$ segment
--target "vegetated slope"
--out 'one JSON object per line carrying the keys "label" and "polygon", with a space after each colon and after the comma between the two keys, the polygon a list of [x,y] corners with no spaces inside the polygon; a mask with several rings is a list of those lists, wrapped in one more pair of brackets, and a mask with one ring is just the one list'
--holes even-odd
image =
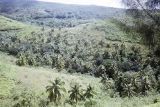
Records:
{"label": "vegetated slope", "polygon": [[18,36],[18,38],[23,38],[28,36],[32,33],[31,32],[35,31],[33,32],[38,32],[40,31],[40,27],[33,26],[25,24],[22,23],[15,20],[10,19],[3,16],[0,16],[0,27],[1,25],[0,30],[0,34],[3,35]]}
{"label": "vegetated slope", "polygon": [[[115,91],[115,83],[113,75],[120,73],[124,76],[124,80],[130,81],[134,77],[138,80],[142,73],[143,73],[147,76],[150,75],[151,71],[146,68],[146,72],[139,72],[137,71],[142,65],[139,67],[132,65],[132,60],[134,63],[134,58],[141,57],[143,61],[148,52],[147,48],[139,42],[142,38],[134,37],[123,32],[110,20],[92,20],[91,22],[78,25],[73,27],[55,28],[42,27],[42,28],[30,25],[24,24],[20,22],[1,16],[0,20],[0,24],[4,26],[0,32],[0,47],[1,51],[8,53],[17,57],[9,56],[3,53],[0,53],[0,69],[1,73],[0,78],[0,89],[4,90],[0,93],[0,100],[2,107],[6,107],[11,105],[20,104],[24,101],[31,103],[36,107],[42,102],[47,102],[47,95],[45,88],[49,84],[48,80],[55,80],[56,77],[58,77],[63,81],[65,81],[65,88],[69,91],[74,81],[82,85],[82,89],[86,89],[87,85],[90,84],[95,87],[95,90],[97,93],[93,99],[96,103],[95,107],[120,107],[118,106],[127,107],[129,106],[134,107],[141,107],[147,105],[152,107],[151,103],[158,103],[152,106],[159,106],[158,99],[159,101],[159,95],[155,92],[150,92],[148,97],[131,97],[129,100],[127,97],[123,99],[119,97],[119,92]],[[106,79],[102,76],[106,73],[109,77],[107,81],[108,84],[104,85],[100,79],[94,77],[103,77],[101,78]],[[69,99],[69,93],[66,92],[63,100]],[[115,63],[121,67],[123,66],[125,68],[114,68],[113,63]],[[82,101],[78,106],[83,107],[85,102]],[[113,56],[115,51],[118,55]],[[44,66],[46,67],[34,67],[36,66]],[[122,55],[118,54],[123,51]],[[69,103],[65,105],[70,106]],[[86,73],[83,75],[80,73]],[[91,76],[85,74],[87,74],[93,75]],[[111,88],[105,88],[109,86]],[[126,93],[124,96],[128,96]],[[119,75],[116,77],[119,78]],[[48,68],[46,68],[47,64]],[[104,68],[106,69],[104,72]],[[66,101],[62,101],[63,103]]]}
{"label": "vegetated slope", "polygon": [[[81,60],[85,66],[87,63],[91,67],[93,62],[98,59],[94,58],[97,54],[104,54],[104,52],[109,51],[110,51],[110,53],[114,52],[114,45],[117,44],[121,45],[119,44],[125,43],[127,46],[127,50],[131,50],[129,49],[134,45],[140,46],[142,49],[146,48],[142,45],[139,45],[140,38],[132,38],[132,36],[129,36],[117,28],[116,25],[109,20],[99,21],[98,20],[91,23],[80,25],[76,27],[72,28],[53,29],[47,28],[41,28],[23,24],[22,23],[23,27],[19,26],[20,23],[18,21],[14,28],[18,27],[22,29],[7,32],[9,31],[4,31],[4,30],[0,32],[1,36],[1,50],[4,51],[8,52],[13,55],[15,55],[20,58],[21,54],[32,56],[29,60],[33,60],[32,58],[35,57],[34,58],[38,57],[41,59],[34,59],[36,61],[34,61],[35,65],[42,65],[57,66],[55,65],[54,65],[52,60],[57,57],[58,53],[62,55],[60,59],[59,58],[60,63],[67,63],[68,60],[72,59],[72,61],[76,60],[77,58]],[[5,17],[1,18],[1,23],[3,26],[6,22],[9,23],[7,27],[10,28],[16,21],[11,20]]]}
{"label": "vegetated slope", "polygon": [[[57,70],[54,70],[46,68],[42,68],[24,67],[20,67],[14,64],[16,59],[14,57],[10,56],[5,53],[0,52],[0,81],[0,90],[1,88],[0,97],[1,107],[5,107],[9,106],[9,104],[5,106],[4,104],[10,103],[10,101],[13,105],[12,98],[17,96],[15,95],[22,92],[26,89],[29,91],[37,92],[35,93],[39,95],[42,93],[45,93],[45,88],[49,83],[50,79],[52,81],[57,78],[63,78],[63,82],[64,80],[66,83],[66,88],[69,89],[71,84],[73,85],[75,83],[80,83],[84,87],[87,85],[92,84],[96,86],[98,86],[97,89],[98,91],[99,89],[99,80],[100,79],[89,76],[86,75],[86,76],[78,74],[75,74],[71,75],[65,72],[66,71],[59,73],[61,72],[57,72]],[[10,106],[12,106],[11,104]]]}
{"label": "vegetated slope", "polygon": [[94,19],[105,19],[113,17],[120,17],[124,12],[124,10],[123,9],[119,9],[107,7],[91,6],[74,5],[70,5],[54,3],[41,2],[32,0],[2,0],[0,3],[0,12],[1,14],[16,20],[26,22],[37,24],[42,26],[44,25],[52,27],[73,27],[80,24],[87,23],[93,20]]}
{"label": "vegetated slope", "polygon": [[[113,97],[113,92],[110,90],[103,90],[103,86],[100,82],[100,79],[91,76],[79,74],[70,74],[65,71],[61,72],[59,72],[55,69],[51,69],[39,67],[32,67],[28,66],[24,67],[20,67],[16,65],[15,64],[16,59],[12,56],[9,55],[5,53],[0,52],[0,90],[1,88],[0,97],[0,101],[1,107],[11,107],[15,105],[16,104],[21,103],[21,101],[29,101],[26,99],[31,97],[31,102],[29,102],[35,105],[32,107],[39,107],[38,104],[39,104],[47,99],[47,94],[45,88],[48,85],[50,85],[50,80],[52,81],[56,79],[57,77],[61,79],[65,82],[65,88],[69,91],[70,87],[77,83],[81,85],[84,90],[88,84],[89,85],[94,86],[94,90],[97,92],[96,97],[94,97],[94,101],[95,100],[97,104],[94,106],[99,107],[129,107],[159,107],[159,103],[153,104],[155,99],[160,100],[159,95],[152,95],[144,97],[134,97],[129,99],[127,98]],[[63,96],[63,100],[65,97],[67,100],[68,96],[67,91]],[[84,107],[84,106],[80,104],[76,106],[79,107]],[[71,107],[70,105],[66,104],[67,107]]]}

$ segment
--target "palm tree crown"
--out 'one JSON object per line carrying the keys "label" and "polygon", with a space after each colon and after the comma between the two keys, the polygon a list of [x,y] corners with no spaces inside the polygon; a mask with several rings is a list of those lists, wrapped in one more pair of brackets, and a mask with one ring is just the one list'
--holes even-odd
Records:
{"label": "palm tree crown", "polygon": [[54,103],[58,104],[62,97],[62,92],[66,92],[65,88],[63,86],[65,83],[61,81],[61,80],[57,78],[57,80],[56,78],[54,82],[51,82],[52,85],[51,86],[47,86],[46,89],[46,90],[49,94],[48,97],[51,103],[52,102],[56,102]]}

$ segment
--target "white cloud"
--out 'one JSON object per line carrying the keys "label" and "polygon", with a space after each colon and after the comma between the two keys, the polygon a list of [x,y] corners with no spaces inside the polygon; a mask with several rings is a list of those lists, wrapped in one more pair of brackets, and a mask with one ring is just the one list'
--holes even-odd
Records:
{"label": "white cloud", "polygon": [[74,4],[89,5],[97,5],[101,6],[116,7],[122,7],[121,2],[120,1],[122,0],[38,0],[40,1],[55,2],[69,4]]}

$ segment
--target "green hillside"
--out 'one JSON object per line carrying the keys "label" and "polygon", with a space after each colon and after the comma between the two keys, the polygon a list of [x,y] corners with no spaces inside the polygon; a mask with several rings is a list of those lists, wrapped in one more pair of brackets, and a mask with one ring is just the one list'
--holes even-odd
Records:
{"label": "green hillside", "polygon": [[[57,72],[60,70],[57,68],[51,69],[51,67],[49,66],[41,67],[31,67],[27,65],[24,67],[20,67],[16,65],[17,60],[18,59],[5,53],[1,52],[0,55],[0,81],[1,79],[0,86],[1,91],[0,96],[0,100],[2,107],[6,107],[10,105],[14,105],[21,102],[22,100],[26,100],[26,98],[33,94],[36,96],[40,96],[40,98],[35,100],[38,103],[32,103],[32,106],[39,107],[38,104],[39,100],[45,100],[47,96],[47,93],[45,93],[45,87],[49,84],[48,80],[55,80],[57,77],[65,81],[65,87],[68,91],[72,85],[76,83],[81,84],[84,90],[89,84],[94,87],[97,94],[94,99],[96,103],[95,107],[120,107],[120,105],[123,107],[142,107],[142,105],[148,105],[152,104],[155,99],[159,99],[158,95],[152,95],[149,97],[142,97],[144,98],[135,97],[131,99],[126,98],[122,99],[119,97],[115,97],[118,95],[111,90],[103,91],[103,85],[100,78],[96,78],[92,76],[84,74],[77,73],[72,70],[72,74],[68,73],[68,69],[64,68],[60,68],[62,72]],[[90,65],[90,60],[92,60],[92,56],[89,57],[85,54],[88,53],[96,54],[97,47],[101,48],[98,50],[100,54],[107,50],[111,52],[115,50],[113,48],[106,48],[108,44],[112,47],[112,44],[120,44],[124,43],[127,47],[127,51],[131,51],[130,49],[133,45],[140,46],[147,54],[147,49],[142,45],[138,44],[140,39],[136,38],[132,38],[132,35],[129,36],[123,32],[118,29],[114,23],[110,20],[102,20],[104,21],[98,20],[100,21],[95,21],[91,23],[77,26],[78,27],[70,28],[55,29],[52,35],[53,38],[58,36],[60,41],[59,40],[59,44],[61,50],[67,49],[67,53],[71,54],[79,40],[79,49],[80,55],[84,55],[88,59],[83,59],[83,63]],[[9,42],[10,46],[8,47],[15,47],[15,49],[19,49],[12,43],[18,44],[16,46],[21,46],[22,43],[27,41],[34,46],[34,42],[39,45],[43,42],[46,46],[52,43],[52,41],[48,43],[44,41],[50,38],[49,32],[53,29],[47,28],[43,28],[25,24],[20,22],[15,21],[1,16],[0,20],[2,27],[0,32],[2,40],[2,42]],[[15,37],[23,41],[18,43],[14,41],[6,41],[5,37]],[[27,95],[14,101],[12,98],[19,97],[23,92]],[[87,43],[94,42],[92,45],[90,44],[87,46],[83,46],[86,40]],[[79,106],[83,106],[83,101],[77,105]],[[17,53],[17,57],[19,57],[19,52],[21,55],[21,50]],[[69,97],[67,93],[63,99]],[[37,37],[38,34],[41,34],[41,38]],[[64,41],[68,43],[65,47]],[[8,48],[9,53],[12,48]],[[110,80],[111,84],[114,80]],[[36,53],[31,55],[33,56],[37,54]],[[31,43],[32,39],[35,40]],[[29,40],[25,41],[25,38]],[[103,45],[100,45],[102,41]],[[2,43],[0,47],[3,47]],[[153,107],[157,106],[153,104]],[[65,105],[68,107],[69,104]]]}
{"label": "green hillside", "polygon": [[121,17],[122,14],[124,14],[124,10],[122,9],[113,8],[109,7],[92,6],[74,5],[70,5],[55,3],[40,2],[35,0],[6,0],[1,0],[0,3],[0,13],[5,16],[10,18],[13,19],[23,22],[34,24],[41,26],[58,27],[73,27],[82,24],[91,22],[95,19],[108,19],[114,17]]}
{"label": "green hillside", "polygon": [[[124,15],[124,9],[95,6],[71,5],[43,2],[31,0],[0,0],[0,107],[160,107],[160,65],[160,60],[145,43],[141,33],[136,32],[140,29],[133,30],[133,23],[128,23],[135,20]],[[125,27],[124,22],[127,23]]]}
{"label": "green hillside", "polygon": [[0,16],[0,23],[1,29],[0,27],[0,32],[3,36],[3,34],[7,34],[11,36],[12,35],[18,36],[18,38],[23,38],[28,36],[33,32],[38,32],[40,31],[40,27],[33,26],[22,23],[15,20],[10,19],[3,16]]}
{"label": "green hillside", "polygon": [[[93,99],[96,101],[96,105],[93,107],[159,107],[160,105],[159,103],[154,104],[155,99],[159,100],[160,99],[159,95],[152,95],[144,97],[137,97],[129,98],[131,99],[125,98],[113,97],[114,93],[110,90],[104,92],[101,88],[104,86],[100,83],[101,79],[97,78],[87,75],[83,75],[78,73],[72,74],[68,73],[65,71],[59,72],[55,69],[52,69],[40,67],[30,67],[28,66],[24,67],[20,67],[16,65],[15,64],[16,58],[13,57],[4,53],[0,52],[0,87],[1,91],[0,96],[0,101],[1,107],[11,107],[16,104],[19,103],[24,100],[26,101],[31,95],[32,97],[33,102],[31,102],[33,107],[38,107],[39,101],[44,101],[47,97],[45,87],[50,84],[49,83],[50,80],[54,81],[53,80],[58,77],[65,81],[65,88],[69,90],[72,85],[76,83],[81,84],[83,89],[85,89],[88,84],[89,84],[95,87],[94,88],[97,94],[95,98]],[[76,106],[78,107],[84,107],[82,102]],[[68,93],[67,95],[66,93],[64,98],[68,98]],[[66,104],[66,107],[70,107],[70,105]],[[63,107],[62,105],[58,107]],[[85,107],[89,107],[91,106],[87,106]],[[14,99],[17,98],[18,96],[18,99]],[[53,107],[55,106],[50,106]]]}

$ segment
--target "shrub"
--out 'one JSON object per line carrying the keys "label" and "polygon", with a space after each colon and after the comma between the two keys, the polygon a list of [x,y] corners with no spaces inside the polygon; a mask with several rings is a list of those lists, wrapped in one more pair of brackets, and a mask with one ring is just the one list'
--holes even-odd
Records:
{"label": "shrub", "polygon": [[26,58],[25,54],[20,54],[19,58],[16,62],[16,64],[20,66],[24,66],[28,64],[27,58]]}

